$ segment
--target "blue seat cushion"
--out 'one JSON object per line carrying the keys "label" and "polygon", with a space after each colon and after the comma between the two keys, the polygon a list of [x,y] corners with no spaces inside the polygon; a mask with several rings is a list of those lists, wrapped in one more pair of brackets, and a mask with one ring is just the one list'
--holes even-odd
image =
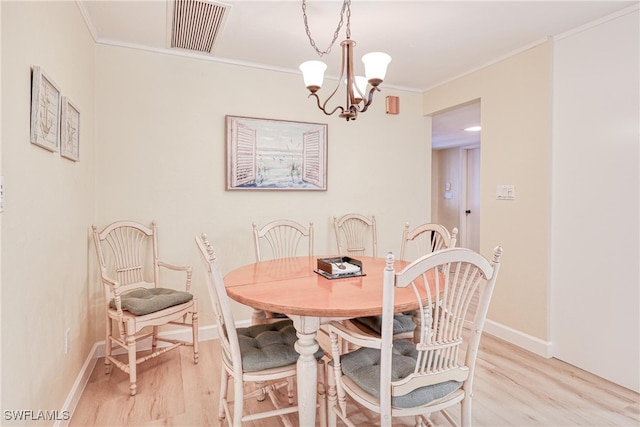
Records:
{"label": "blue seat cushion", "polygon": [[[187,292],[164,288],[152,288],[150,289],[137,289],[122,295],[121,296],[121,305],[123,309],[133,314],[140,316],[159,311],[172,306],[184,303],[193,299],[193,295]],[[115,302],[112,298],[110,302],[110,307],[115,310],[116,307]]]}
{"label": "blue seat cushion", "polygon": [[[291,320],[284,320],[275,323],[255,325],[244,328],[237,328],[238,337],[241,355],[243,371],[250,372],[296,364],[299,355],[296,351],[294,345],[297,340],[296,331]],[[325,354],[320,348],[314,355],[318,360]]]}
{"label": "blue seat cushion", "polygon": [[[398,313],[394,314],[393,329],[393,333],[394,335],[407,332],[411,332],[417,327],[413,319],[414,311],[407,311],[409,312]],[[359,317],[352,320],[361,324],[376,332],[377,334],[381,334],[382,316],[370,316],[366,317]]]}
{"label": "blue seat cushion", "polygon": [[[340,359],[343,374],[349,377],[360,387],[368,393],[379,398],[380,394],[380,350],[368,348],[361,348],[353,352],[342,355]],[[392,397],[392,406],[402,408],[410,408],[424,405],[430,402],[444,397],[460,388],[463,383],[454,381],[442,383],[419,388],[405,395]],[[414,344],[406,340],[395,340],[393,344],[391,381],[397,381],[413,373],[415,368],[418,353]]]}

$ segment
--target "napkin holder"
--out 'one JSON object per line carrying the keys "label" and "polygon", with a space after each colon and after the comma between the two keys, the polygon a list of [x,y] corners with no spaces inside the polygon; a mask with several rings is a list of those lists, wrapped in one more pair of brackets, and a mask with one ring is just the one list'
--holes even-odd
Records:
{"label": "napkin holder", "polygon": [[[346,256],[341,257],[321,258],[317,259],[317,268],[315,272],[329,279],[363,276],[365,275],[362,269],[362,261]],[[344,266],[346,268],[340,268],[340,266]]]}

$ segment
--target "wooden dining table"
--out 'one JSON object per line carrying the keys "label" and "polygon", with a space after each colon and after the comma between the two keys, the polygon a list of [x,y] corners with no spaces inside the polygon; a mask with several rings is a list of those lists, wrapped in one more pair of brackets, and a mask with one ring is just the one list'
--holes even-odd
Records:
{"label": "wooden dining table", "polygon": [[[317,259],[326,257],[310,257],[304,256],[269,260],[246,265],[229,272],[224,279],[227,292],[230,298],[238,302],[256,309],[286,314],[293,322],[298,338],[295,347],[299,354],[297,365],[299,420],[299,426],[315,426],[317,398],[317,363],[313,355],[319,347],[315,337],[321,325],[332,320],[377,315],[382,313],[383,278],[387,259],[362,256],[356,258],[362,262],[363,276],[329,279],[315,272],[317,268]],[[400,312],[415,309],[417,304],[415,296],[411,287],[395,290],[395,311]],[[409,263],[397,259],[393,266],[397,272]]]}

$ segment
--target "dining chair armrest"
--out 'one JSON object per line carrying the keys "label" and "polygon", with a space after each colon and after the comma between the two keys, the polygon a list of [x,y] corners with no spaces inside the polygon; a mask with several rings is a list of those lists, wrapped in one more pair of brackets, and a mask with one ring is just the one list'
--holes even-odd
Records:
{"label": "dining chair armrest", "polygon": [[168,263],[161,261],[157,262],[158,267],[163,267],[173,271],[178,271],[178,272],[182,271],[186,273],[186,280],[185,287],[187,292],[190,292],[192,276],[192,266],[182,266]]}
{"label": "dining chair armrest", "polygon": [[328,325],[329,332],[334,334],[346,341],[361,347],[365,347],[377,349],[381,349],[381,338],[358,332],[348,328],[342,323],[335,321],[331,321]]}
{"label": "dining chair armrest", "polygon": [[[121,285],[118,281],[110,278],[104,270],[101,274],[101,280],[104,286],[109,287],[112,298],[114,302],[117,313],[119,318],[122,318],[123,312],[121,302],[121,292],[120,287]],[[106,303],[109,304],[111,300],[110,298],[106,298]]]}
{"label": "dining chair armrest", "polygon": [[161,267],[167,268],[176,271],[183,271],[187,272],[188,271],[192,271],[192,267],[190,266],[185,266],[177,265],[169,263],[162,261],[158,261],[158,266]]}
{"label": "dining chair armrest", "polygon": [[116,288],[120,286],[119,282],[116,280],[111,278],[103,271],[101,274],[101,280],[103,284],[108,286],[112,288]]}

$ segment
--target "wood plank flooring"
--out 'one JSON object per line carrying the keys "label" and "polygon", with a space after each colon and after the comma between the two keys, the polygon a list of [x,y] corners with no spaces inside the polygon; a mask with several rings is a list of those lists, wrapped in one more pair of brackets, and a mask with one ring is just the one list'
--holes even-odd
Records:
{"label": "wood plank flooring", "polygon": [[[476,426],[617,426],[640,426],[640,395],[555,359],[545,359],[485,333],[481,342],[474,387],[473,419]],[[114,367],[111,375],[104,375],[104,359],[99,359],[70,422],[70,426],[222,426],[217,416],[218,396],[220,377],[220,350],[218,341],[200,342],[200,363],[193,365],[191,349],[185,348],[167,353],[138,366],[138,393],[134,398],[128,395],[128,376]],[[353,421],[360,426],[380,425],[376,415],[352,405]],[[267,427],[284,425],[278,417],[244,424],[253,427]],[[442,416],[433,413],[432,418],[434,425],[448,425]],[[250,401],[248,411],[270,404],[268,400],[261,403]],[[393,421],[396,426],[413,426],[411,419]],[[452,415],[459,421],[459,411],[453,410]],[[296,424],[296,416],[289,418]]]}

